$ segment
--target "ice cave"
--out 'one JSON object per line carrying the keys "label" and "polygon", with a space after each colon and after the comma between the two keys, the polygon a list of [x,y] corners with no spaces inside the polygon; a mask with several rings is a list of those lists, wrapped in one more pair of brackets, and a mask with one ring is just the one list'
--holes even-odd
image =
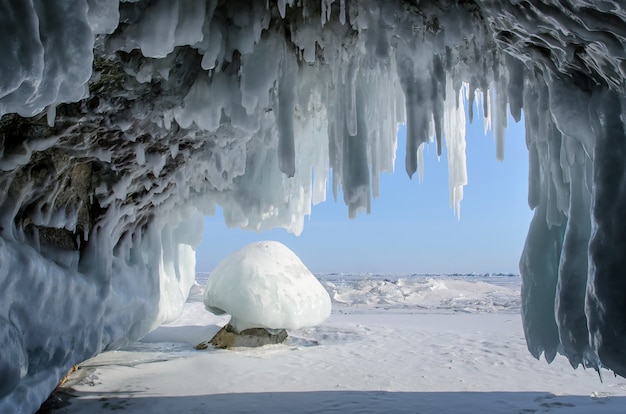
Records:
{"label": "ice cave", "polygon": [[[349,217],[371,209],[371,199],[379,194],[379,174],[393,167],[398,123],[407,123],[406,173],[421,174],[423,149],[428,142],[449,154],[450,198],[455,210],[460,208],[465,182],[465,125],[482,115],[502,148],[507,111],[518,121],[523,110],[530,167],[528,203],[534,214],[521,260],[523,324],[530,353],[551,361],[558,353],[566,356],[573,366],[604,367],[626,377],[626,212],[626,37],[626,7],[622,0],[257,0],[1,0],[0,17],[0,412],[35,412],[70,367],[98,353],[125,345],[177,316],[194,280],[195,250],[202,233],[202,217],[221,205],[229,225],[253,229],[284,227],[298,234],[312,205],[325,200],[326,182],[330,179],[334,197],[342,194]],[[481,102],[481,113],[471,111],[476,100]]]}

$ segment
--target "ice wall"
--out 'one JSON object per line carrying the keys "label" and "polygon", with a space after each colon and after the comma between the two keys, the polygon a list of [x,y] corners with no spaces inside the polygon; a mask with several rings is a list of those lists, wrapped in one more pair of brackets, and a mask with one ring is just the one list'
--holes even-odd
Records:
{"label": "ice wall", "polygon": [[250,1],[237,0],[31,1],[3,0],[0,25],[0,109],[0,345],[0,412],[33,412],[70,366],[103,350],[119,347],[178,315],[194,276],[194,249],[201,235],[202,217],[222,205],[228,225],[257,229],[281,226],[299,234],[312,203],[324,201],[328,178],[335,198],[342,194],[350,217],[371,208],[371,198],[378,195],[380,172],[393,170],[398,122],[407,122],[406,173],[422,173],[423,146],[431,142],[449,157],[450,205],[458,214],[467,178],[465,168],[465,123],[475,118],[472,102],[480,100],[485,123],[495,130],[498,158],[503,158],[507,109],[517,121],[524,109],[530,163],[529,202],[535,213],[520,264],[523,281],[523,317],[529,349],[534,356],[566,354],[573,366],[607,367],[626,376],[623,285],[623,197],[626,105],[626,8],[618,1],[465,1],[417,2],[372,0]]}
{"label": "ice wall", "polygon": [[[605,367],[626,376],[626,337],[623,330],[626,307],[623,267],[624,219],[620,211],[623,207],[623,149],[625,134],[626,107],[624,103],[626,67],[626,9],[618,2],[585,2],[526,2],[503,13],[493,12],[488,19],[496,29],[499,46],[525,63],[522,100],[524,106],[530,167],[529,188],[529,204],[535,211],[520,264],[522,278],[523,319],[529,350],[538,359],[543,352],[549,362],[559,353],[566,354],[572,366]],[[483,8],[499,7],[499,3],[484,2]],[[509,82],[509,102],[513,112],[510,89],[516,86]]]}

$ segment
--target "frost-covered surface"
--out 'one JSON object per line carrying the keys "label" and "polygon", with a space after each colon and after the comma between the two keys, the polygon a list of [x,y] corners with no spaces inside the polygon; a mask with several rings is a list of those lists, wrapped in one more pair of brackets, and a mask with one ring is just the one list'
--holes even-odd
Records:
{"label": "frost-covered surface", "polygon": [[377,309],[413,312],[417,310],[436,312],[498,313],[520,313],[520,275],[506,275],[494,276],[473,274],[469,275],[393,275],[329,274],[317,276],[329,293],[335,309],[355,311],[362,307],[365,311]]}
{"label": "frost-covered surface", "polygon": [[105,349],[121,347],[179,313],[193,277],[193,250],[201,233],[200,218],[221,204],[228,224],[253,229],[281,226],[300,233],[312,203],[323,201],[330,172],[334,197],[342,193],[350,217],[368,209],[379,190],[379,173],[393,169],[397,122],[407,122],[406,172],[410,175],[421,171],[424,144],[434,140],[439,151],[446,145],[450,168],[450,204],[458,214],[466,180],[464,147],[465,107],[471,122],[475,100],[480,100],[485,124],[495,129],[497,157],[502,158],[507,108],[516,120],[524,109],[530,163],[529,204],[536,212],[521,260],[523,321],[530,353],[550,359],[562,351],[573,365],[604,366],[626,376],[626,305],[624,200],[626,13],[622,0],[582,1],[464,1],[416,2],[369,0],[244,1],[204,0],[72,1],[4,1],[0,21],[0,293],[0,342],[12,348],[1,356],[4,381],[0,391],[0,411],[33,411],[70,366]]}
{"label": "frost-covered surface", "polygon": [[231,324],[237,332],[251,328],[282,329],[297,329],[317,325],[327,319],[331,311],[331,301],[327,292],[294,252],[284,245],[275,241],[263,241],[250,244],[224,258],[211,273],[205,288],[204,303],[207,310],[218,315],[225,313],[231,314]]}
{"label": "frost-covered surface", "polygon": [[[316,327],[292,331],[284,344],[253,349],[213,350],[195,351],[192,346],[212,336],[228,320],[228,316],[215,316],[205,311],[202,301],[203,276],[199,275],[180,319],[157,329],[142,340],[116,352],[106,352],[83,364],[71,386],[69,404],[58,413],[110,413],[112,409],[132,413],[191,413],[210,409],[217,412],[244,413],[267,411],[279,414],[297,412],[385,413],[495,413],[557,412],[565,414],[622,413],[626,410],[626,381],[605,371],[604,382],[600,382],[594,370],[572,369],[565,358],[558,359],[550,366],[536,360],[527,352],[519,314],[512,313],[513,308],[490,306],[496,291],[515,299],[519,308],[520,276],[448,275],[318,275],[322,283],[338,287],[339,292],[350,293],[351,302],[334,303],[332,317]],[[372,290],[372,286],[389,286],[401,281],[409,297],[423,297],[403,307],[379,306],[380,302],[394,303],[398,297],[393,289]],[[464,297],[482,304],[469,314]],[[427,291],[422,284],[430,280],[443,288]],[[429,306],[441,302],[443,307]]]}

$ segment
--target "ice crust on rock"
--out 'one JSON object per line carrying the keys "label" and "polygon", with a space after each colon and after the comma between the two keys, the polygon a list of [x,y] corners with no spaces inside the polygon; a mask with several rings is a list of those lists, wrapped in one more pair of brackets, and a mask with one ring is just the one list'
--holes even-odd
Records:
{"label": "ice crust on rock", "polygon": [[[507,108],[516,121],[524,114],[529,160],[529,206],[536,211],[520,263],[523,280],[522,312],[529,349],[534,356],[566,354],[573,366],[607,367],[626,377],[624,320],[626,312],[624,267],[624,154],[626,107],[626,9],[621,0],[500,2],[495,0],[420,2],[365,0],[246,1],[200,0],[74,1],[4,0],[0,17],[0,292],[0,343],[12,349],[0,355],[3,381],[0,391],[0,412],[34,412],[66,371],[73,365],[105,349],[115,349],[146,334],[151,328],[178,315],[193,279],[194,249],[202,232],[202,216],[222,206],[227,224],[255,230],[281,226],[299,234],[312,204],[325,200],[328,179],[335,199],[342,195],[350,217],[371,209],[371,199],[379,194],[379,174],[393,171],[398,123],[407,122],[406,173],[423,175],[424,146],[432,142],[449,156],[450,204],[458,214],[466,180],[464,143],[465,113],[471,122],[478,101],[486,127],[495,130],[497,158],[503,158]],[[29,364],[17,363],[25,351]]]}
{"label": "ice crust on rock", "polygon": [[263,241],[248,245],[224,258],[211,273],[204,291],[204,303],[207,310],[219,315],[225,313],[231,314],[231,326],[238,332],[252,328],[281,329],[296,329],[318,325],[330,316],[331,302],[328,293],[316,278],[306,267],[294,252],[284,245],[275,241]]}

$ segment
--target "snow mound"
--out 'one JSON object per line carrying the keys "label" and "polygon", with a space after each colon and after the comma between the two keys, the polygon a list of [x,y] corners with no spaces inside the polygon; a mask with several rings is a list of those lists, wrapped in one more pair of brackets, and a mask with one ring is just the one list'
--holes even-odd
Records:
{"label": "snow mound", "polygon": [[281,243],[273,241],[263,241],[248,245],[227,257],[219,263],[209,278],[204,292],[204,302],[206,309],[215,314],[229,313],[232,317],[231,324],[238,332],[251,328],[284,329],[296,329],[317,325],[330,316],[331,302],[329,295],[320,283],[301,261],[295,253]]}

